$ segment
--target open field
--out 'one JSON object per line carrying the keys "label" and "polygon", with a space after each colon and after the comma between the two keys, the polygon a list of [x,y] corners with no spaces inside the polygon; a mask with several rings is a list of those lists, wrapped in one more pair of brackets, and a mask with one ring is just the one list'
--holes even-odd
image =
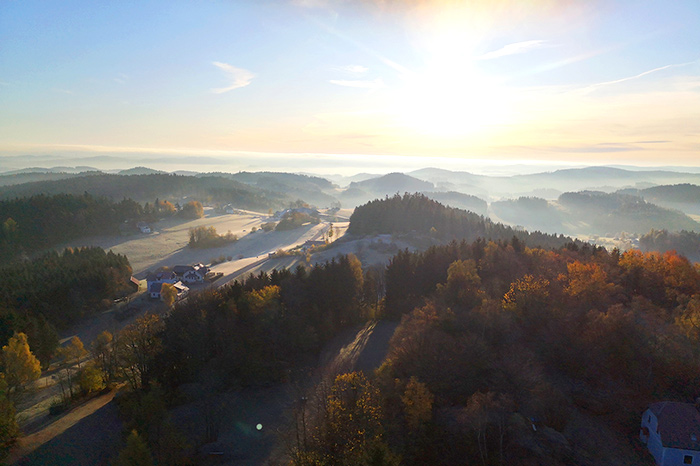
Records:
{"label": "open field", "polygon": [[[295,230],[280,232],[275,231],[250,233],[253,227],[257,228],[269,219],[266,215],[252,212],[217,215],[210,209],[205,209],[205,218],[189,221],[174,218],[165,219],[151,225],[153,234],[136,234],[129,236],[104,236],[83,238],[63,245],[59,249],[70,247],[97,246],[127,256],[133,269],[134,275],[143,279],[147,272],[163,266],[171,267],[178,264],[209,263],[222,256],[240,260],[258,260],[272,251],[291,248],[319,235],[324,225],[307,225]],[[193,249],[188,247],[190,229],[199,226],[214,226],[219,234],[224,234],[229,231],[238,236],[240,241],[222,247],[203,249]],[[226,273],[249,264],[232,264],[219,271]]]}
{"label": "open field", "polygon": [[149,234],[136,234],[128,236],[103,236],[82,238],[63,245],[59,248],[68,247],[97,246],[127,256],[133,269],[134,274],[140,277],[150,270],[154,270],[162,266],[169,266],[202,262],[207,263],[213,258],[225,253],[232,246],[210,249],[191,249],[187,247],[189,240],[189,229],[201,226],[214,226],[219,234],[224,234],[229,230],[240,238],[249,233],[252,227],[259,227],[262,222],[267,219],[266,215],[253,213],[216,215],[212,209],[206,209],[204,218],[184,222],[181,218],[165,219],[151,225],[153,232]]}

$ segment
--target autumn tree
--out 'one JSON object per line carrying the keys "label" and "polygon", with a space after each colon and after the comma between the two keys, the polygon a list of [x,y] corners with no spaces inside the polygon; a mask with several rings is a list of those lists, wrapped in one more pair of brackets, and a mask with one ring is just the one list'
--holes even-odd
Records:
{"label": "autumn tree", "polygon": [[120,371],[134,389],[147,386],[149,382],[148,373],[152,366],[155,357],[162,350],[162,342],[158,335],[163,327],[163,323],[157,315],[147,314],[122,330],[119,335],[116,348],[118,365]]}
{"label": "autumn tree", "polygon": [[432,415],[432,409],[434,397],[426,385],[418,381],[415,377],[411,377],[401,398],[404,408],[404,416],[409,430],[416,430],[420,425],[429,421]]}
{"label": "autumn tree", "polygon": [[114,376],[114,353],[112,345],[113,339],[113,335],[109,332],[105,330],[97,336],[91,345],[92,354],[101,370],[105,375],[107,381],[111,381]]}
{"label": "autumn tree", "polygon": [[481,280],[477,272],[476,262],[473,259],[456,261],[450,264],[447,273],[447,282],[443,285],[438,285],[439,292],[442,292],[448,303],[462,307],[466,309],[470,309],[480,303],[484,296],[480,288]]}
{"label": "autumn tree", "polygon": [[493,445],[497,445],[499,460],[499,464],[504,464],[504,447],[508,424],[508,420],[515,408],[513,400],[510,396],[498,393],[490,392],[485,393],[477,392],[468,399],[465,413],[469,420],[477,441],[478,451],[482,464],[492,464],[489,458],[492,453]]}
{"label": "autumn tree", "polygon": [[104,387],[104,374],[100,368],[94,363],[89,363],[78,372],[78,384],[83,394],[88,394],[102,390]]}
{"label": "autumn tree", "polygon": [[[317,427],[314,437],[315,445],[310,449],[318,455],[306,455],[301,457],[325,457],[331,464],[342,465],[397,464],[397,460],[382,440],[382,412],[380,402],[380,393],[360,371],[337,375],[325,403],[325,417],[321,425]],[[309,464],[299,461],[294,464]]]}
{"label": "autumn tree", "polygon": [[173,285],[169,283],[163,283],[161,286],[161,298],[162,300],[168,308],[173,306],[177,299],[178,292],[177,288]]}
{"label": "autumn tree", "polygon": [[579,307],[588,307],[605,308],[610,299],[611,295],[615,290],[615,285],[609,282],[605,271],[597,264],[593,262],[587,263],[583,263],[579,261],[575,261],[567,265],[568,276],[561,278],[567,283],[563,291],[568,295],[572,297]]}
{"label": "autumn tree", "polygon": [[202,204],[198,201],[190,201],[184,205],[180,213],[184,218],[195,219],[201,218],[204,216],[204,212]]}
{"label": "autumn tree", "polygon": [[173,204],[166,200],[160,200],[156,199],[154,206],[156,213],[160,216],[169,216],[174,215],[177,211],[176,207]]}
{"label": "autumn tree", "polygon": [[541,317],[549,305],[549,280],[528,274],[512,283],[508,291],[503,298],[503,303],[504,309],[514,312],[518,316],[526,318],[534,318]]}
{"label": "autumn tree", "polygon": [[682,310],[676,320],[676,324],[680,327],[687,336],[696,342],[700,343],[700,295],[694,295],[688,302],[686,306]]}
{"label": "autumn tree", "polygon": [[27,335],[23,333],[16,333],[2,349],[2,364],[4,369],[5,381],[8,387],[7,393],[12,399],[16,399],[20,392],[26,384],[39,378],[41,371],[41,366],[39,361],[30,350],[27,340]]}
{"label": "autumn tree", "polygon": [[127,439],[126,445],[120,452],[114,464],[116,466],[153,466],[154,462],[150,450],[145,442],[138,434],[137,430],[132,430]]}
{"label": "autumn tree", "polygon": [[14,443],[19,434],[19,427],[16,418],[15,408],[13,403],[9,396],[8,389],[8,384],[6,383],[4,374],[0,372],[0,464],[4,464],[4,460],[6,457],[9,449]]}
{"label": "autumn tree", "polygon": [[70,341],[69,344],[62,348],[61,352],[67,363],[74,362],[81,368],[82,360],[87,356],[88,352],[84,347],[84,345],[78,336],[73,336]]}

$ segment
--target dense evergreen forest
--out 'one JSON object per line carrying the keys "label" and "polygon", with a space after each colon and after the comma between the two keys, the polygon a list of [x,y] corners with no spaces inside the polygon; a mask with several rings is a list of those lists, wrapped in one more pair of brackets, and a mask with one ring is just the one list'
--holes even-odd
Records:
{"label": "dense evergreen forest", "polygon": [[464,239],[471,242],[479,238],[498,240],[508,240],[514,236],[531,246],[552,247],[559,247],[572,240],[563,236],[517,230],[474,213],[455,208],[447,207],[421,194],[405,194],[401,196],[397,194],[392,197],[372,201],[356,208],[350,219],[348,233],[358,235],[381,234],[398,234],[414,232],[435,237],[447,241]]}
{"label": "dense evergreen forest", "polygon": [[31,254],[57,244],[82,236],[104,234],[118,234],[120,225],[125,221],[137,218],[144,214],[143,207],[128,198],[116,203],[109,199],[84,193],[76,195],[68,194],[60,194],[52,196],[43,195],[0,201],[0,219],[2,229],[0,233],[0,258],[7,260],[23,254]]}
{"label": "dense evergreen forest", "polygon": [[268,191],[218,176],[205,176],[199,177],[162,174],[130,175],[113,175],[96,172],[85,174],[68,179],[27,183],[10,186],[0,186],[0,198],[26,197],[41,194],[51,195],[60,194],[69,194],[78,195],[87,192],[94,196],[109,198],[116,201],[126,197],[140,202],[151,201],[156,198],[182,199],[188,197],[210,202],[233,203],[240,208],[268,210],[285,206],[290,200],[285,195]]}
{"label": "dense evergreen forest", "polygon": [[488,206],[485,200],[478,197],[471,195],[453,191],[447,192],[423,192],[426,196],[440,203],[445,205],[470,211],[482,215],[486,215]]}
{"label": "dense evergreen forest", "polygon": [[[321,392],[316,409],[308,408],[304,423],[292,425],[290,452],[292,465],[452,464],[602,464],[621,448],[631,463],[643,464],[645,452],[634,448],[640,414],[649,403],[660,400],[694,400],[700,380],[700,269],[674,253],[621,252],[572,243],[555,250],[526,247],[517,237],[507,241],[454,242],[417,253],[402,252],[390,262],[382,279],[375,271],[363,272],[353,256],[307,269],[258,274],[241,283],[200,294],[177,306],[152,336],[157,341],[140,374],[140,400],[155,394],[172,401],[177,387],[194,381],[222,390],[232,387],[258,386],[285,379],[288,370],[348,325],[372,318],[400,319],[384,364],[374,373],[341,374]],[[159,428],[143,429],[154,451],[163,451]],[[609,433],[603,442],[574,433],[584,429],[602,429]],[[162,393],[148,388],[154,379]]]}
{"label": "dense evergreen forest", "polygon": [[665,230],[652,230],[648,233],[640,237],[640,248],[644,251],[656,251],[660,252],[675,251],[693,261],[700,262],[700,233],[689,231],[671,232]]}
{"label": "dense evergreen forest", "polygon": [[183,383],[201,381],[204,373],[215,380],[218,386],[254,386],[280,381],[301,357],[313,354],[342,328],[367,318],[370,299],[364,295],[364,279],[360,262],[353,256],[341,256],[336,260],[308,269],[300,267],[293,272],[285,269],[267,274],[263,272],[240,283],[194,295],[185,303],[176,306],[166,320],[162,336],[163,352],[154,362],[153,374],[165,387],[174,389]]}
{"label": "dense evergreen forest", "polygon": [[63,329],[72,323],[100,311],[111,304],[113,299],[129,292],[131,269],[127,258],[99,248],[82,248],[78,249],[67,249],[61,253],[51,251],[31,261],[21,261],[0,266],[0,346],[4,345],[14,332],[28,333],[30,346],[44,364],[49,361],[57,342],[54,328]]}

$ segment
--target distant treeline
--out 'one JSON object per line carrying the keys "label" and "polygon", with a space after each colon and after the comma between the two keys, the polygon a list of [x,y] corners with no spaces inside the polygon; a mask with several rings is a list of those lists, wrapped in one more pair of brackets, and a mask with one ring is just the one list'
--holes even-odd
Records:
{"label": "distant treeline", "polygon": [[589,222],[596,233],[613,233],[622,231],[640,233],[648,231],[653,226],[659,227],[664,226],[673,230],[689,230],[698,229],[700,225],[681,212],[665,208],[646,202],[643,198],[630,195],[615,193],[610,194],[592,191],[584,191],[575,193],[565,193],[560,196],[558,201],[560,205],[568,209],[569,219]]}
{"label": "distant treeline", "polygon": [[84,193],[76,195],[69,194],[47,195],[38,195],[27,198],[0,201],[0,257],[6,260],[17,256],[22,253],[30,254],[48,247],[82,236],[102,234],[115,234],[118,230],[119,225],[128,219],[136,219],[144,213],[142,207],[133,200],[124,199],[116,203],[109,199]]}
{"label": "distant treeline", "polygon": [[444,240],[460,240],[473,241],[479,238],[498,240],[510,240],[513,236],[531,246],[540,246],[546,248],[559,247],[571,241],[570,238],[538,232],[528,232],[515,229],[468,211],[444,206],[422,194],[405,194],[401,196],[397,194],[392,197],[372,201],[362,206],[356,208],[350,219],[348,233],[360,235],[377,234],[399,234],[414,231],[421,234],[428,234]]}
{"label": "distant treeline", "polygon": [[674,251],[685,256],[689,259],[695,261],[700,261],[700,233],[689,231],[671,232],[665,230],[652,230],[648,233],[640,237],[640,248],[644,251],[656,251],[661,252]]}
{"label": "distant treeline", "polygon": [[233,203],[242,208],[257,210],[282,207],[289,201],[283,194],[275,193],[218,176],[204,176],[200,177],[159,174],[135,175],[115,175],[99,173],[90,173],[66,179],[25,183],[18,185],[0,186],[0,198],[26,197],[41,194],[53,195],[58,194],[69,194],[78,195],[87,192],[95,196],[119,200],[126,197],[143,202],[159,197],[164,198],[182,199],[186,197],[212,202]]}
{"label": "distant treeline", "polygon": [[619,191],[625,193],[640,196],[646,199],[650,199],[656,202],[677,203],[686,203],[695,204],[700,203],[700,186],[686,183],[684,184],[656,186],[644,189],[626,189]]}
{"label": "distant treeline", "polygon": [[[52,327],[64,329],[72,323],[100,311],[112,303],[113,299],[129,292],[129,282],[132,270],[126,257],[94,247],[92,248],[67,249],[61,253],[51,251],[32,261],[20,261],[0,266],[0,346],[5,344],[14,332],[26,332],[30,338],[30,348],[44,347],[36,330],[47,323]],[[39,359],[47,356],[39,354]]]}

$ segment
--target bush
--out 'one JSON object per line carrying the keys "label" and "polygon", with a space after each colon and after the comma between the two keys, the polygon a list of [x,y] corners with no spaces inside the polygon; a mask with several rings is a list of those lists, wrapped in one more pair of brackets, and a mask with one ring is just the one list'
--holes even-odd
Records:
{"label": "bush", "polygon": [[67,410],[69,405],[64,401],[60,399],[55,399],[51,404],[49,408],[49,414],[52,415],[57,415],[66,411]]}
{"label": "bush", "polygon": [[237,241],[238,237],[229,231],[224,235],[219,235],[214,227],[198,226],[200,227],[192,228],[189,231],[190,238],[189,242],[189,246],[193,248],[210,248],[223,246]]}

